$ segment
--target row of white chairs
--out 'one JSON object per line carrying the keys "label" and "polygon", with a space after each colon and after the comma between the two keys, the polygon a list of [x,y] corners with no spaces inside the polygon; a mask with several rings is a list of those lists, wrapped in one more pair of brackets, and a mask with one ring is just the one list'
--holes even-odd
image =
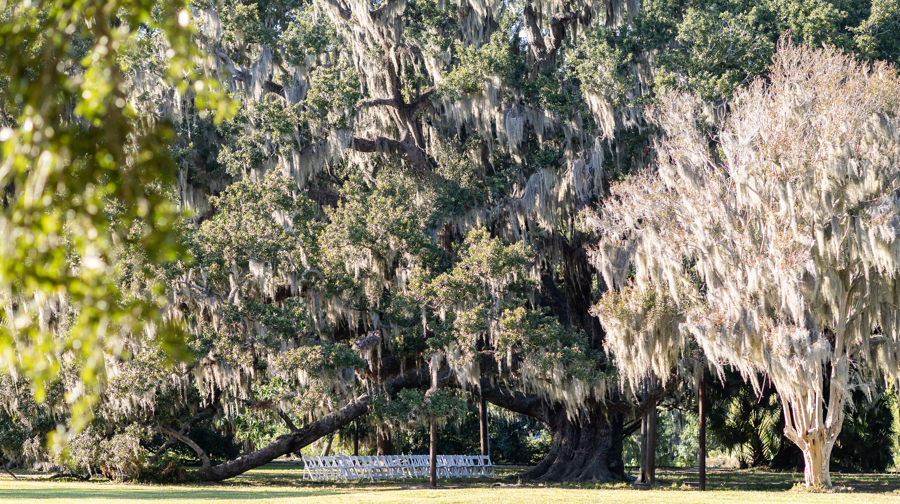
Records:
{"label": "row of white chairs", "polygon": [[[305,469],[304,477],[313,480],[351,480],[368,479],[373,480],[428,477],[430,473],[430,455],[398,455],[396,456],[354,456],[302,457]],[[438,455],[436,471],[439,478],[449,478],[483,476],[495,476],[494,469],[489,456]]]}

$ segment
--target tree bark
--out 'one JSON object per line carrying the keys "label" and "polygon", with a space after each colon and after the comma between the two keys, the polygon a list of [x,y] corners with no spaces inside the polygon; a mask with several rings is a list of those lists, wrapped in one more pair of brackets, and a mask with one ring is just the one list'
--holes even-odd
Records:
{"label": "tree bark", "polygon": [[354,422],[353,442],[354,446],[354,456],[359,456],[359,421],[357,418]]}
{"label": "tree bark", "polygon": [[699,452],[698,456],[699,462],[699,487],[700,491],[705,491],[706,487],[706,418],[707,414],[706,397],[706,385],[705,368],[701,373],[698,390],[699,410],[699,437],[698,444]]}
{"label": "tree bark", "polygon": [[641,430],[641,441],[640,472],[638,477],[634,484],[636,488],[644,489],[648,489],[654,485],[655,481],[655,460],[656,440],[657,412],[655,406],[643,416]]}
{"label": "tree bark", "polygon": [[484,397],[480,394],[479,399],[479,429],[480,435],[481,455],[485,456],[489,455],[489,446],[488,423],[486,401]]}
{"label": "tree bark", "polygon": [[334,433],[332,435],[328,437],[327,442],[321,454],[322,457],[326,457],[330,455],[330,453],[334,437]]}
{"label": "tree bark", "polygon": [[377,455],[382,456],[389,455],[393,455],[393,448],[391,436],[389,431],[379,424],[376,430],[376,447]]}
{"label": "tree bark", "polygon": [[832,483],[830,477],[830,458],[833,445],[828,443],[822,443],[819,436],[810,436],[810,441],[803,451],[805,464],[805,482],[808,487],[817,488],[832,488]]}
{"label": "tree bark", "polygon": [[558,405],[549,411],[548,419],[545,423],[551,435],[551,449],[546,458],[532,469],[524,474],[524,478],[545,481],[561,481],[565,480],[610,482],[627,480],[622,459],[622,431],[623,423],[621,415],[606,416],[597,408],[585,411],[577,419],[570,419],[562,406]]}
{"label": "tree bark", "polygon": [[435,418],[432,414],[430,418],[430,484],[433,488],[437,486],[437,427]]}
{"label": "tree bark", "polygon": [[546,426],[551,436],[551,448],[546,458],[532,469],[522,474],[522,478],[543,481],[558,481],[567,480],[609,482],[626,481],[630,478],[625,474],[622,456],[622,440],[623,418],[620,413],[605,409],[598,403],[585,404],[576,418],[570,418],[565,406],[558,403],[549,405],[538,396],[510,390],[490,383],[486,378],[481,380],[482,395],[487,401],[500,407],[538,419]]}

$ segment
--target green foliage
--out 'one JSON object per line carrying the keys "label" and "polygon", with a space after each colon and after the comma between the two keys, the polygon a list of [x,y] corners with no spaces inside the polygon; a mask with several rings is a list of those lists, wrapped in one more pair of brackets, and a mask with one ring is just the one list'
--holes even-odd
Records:
{"label": "green foliage", "polygon": [[0,412],[0,457],[19,463],[23,462],[23,447],[29,439],[44,439],[47,433],[56,429],[57,422],[64,416],[57,412],[64,403],[63,397],[65,390],[63,383],[58,379],[47,385],[44,401],[40,402],[35,401],[30,385],[24,377],[14,378],[6,373],[0,373],[0,396],[6,405]]}
{"label": "green foliage", "polygon": [[464,44],[458,41],[453,41],[453,53],[457,61],[446,75],[444,81],[438,89],[441,95],[454,99],[460,99],[467,94],[473,94],[483,89],[486,79],[495,76],[510,78],[515,65],[509,42],[501,31],[493,33],[488,43],[477,47]]}
{"label": "green foliage", "polygon": [[219,126],[219,132],[224,138],[216,161],[223,166],[227,173],[235,177],[246,176],[259,167],[264,161],[274,157],[278,154],[289,154],[294,142],[293,136],[301,116],[296,109],[285,102],[278,101],[251,102],[239,110],[236,115]]}
{"label": "green foliage", "polygon": [[613,103],[617,106],[628,105],[629,93],[635,84],[635,77],[630,71],[629,67],[632,61],[631,53],[634,48],[629,46],[629,41],[618,42],[615,30],[603,26],[599,26],[589,32],[577,47],[572,62],[583,91],[606,94],[612,98]]}
{"label": "green foliage", "polygon": [[[428,203],[420,202],[420,187],[399,177],[379,179],[370,191],[353,182],[346,185],[348,198],[333,209],[327,211],[330,222],[318,237],[322,252],[323,272],[329,283],[329,288],[364,307],[386,307],[391,300],[390,293],[385,291],[383,282],[379,279],[385,272],[403,268],[423,267],[427,265],[440,266],[443,257],[434,242],[426,233],[426,227],[431,218],[432,209]],[[398,305],[399,311],[395,316],[404,317],[402,306]]]}
{"label": "green foliage", "polygon": [[[231,185],[222,196],[211,198],[211,203],[221,209],[213,218],[203,223],[196,237],[188,237],[200,263],[208,268],[207,275],[227,275],[232,262],[245,267],[250,261],[267,262],[276,269],[282,263],[293,265],[303,264],[306,244],[313,245],[319,226],[314,220],[315,206],[304,194],[297,194],[290,180],[278,171],[271,171],[259,180],[245,178]],[[279,216],[297,224],[293,229],[286,229],[278,220]]]}
{"label": "green foliage", "polygon": [[328,67],[318,66],[310,74],[310,87],[307,95],[306,110],[302,117],[309,123],[311,132],[321,134],[329,128],[347,128],[355,112],[355,106],[361,97],[359,77],[355,70],[343,61],[338,65]]}
{"label": "green foliage", "polygon": [[333,46],[336,35],[334,27],[325,16],[316,16],[311,8],[306,8],[301,10],[297,16],[291,20],[286,30],[281,36],[278,42],[278,46],[285,55],[288,62],[295,65],[305,65],[307,58],[325,53]]}
{"label": "green foliage", "polygon": [[493,463],[531,465],[539,463],[550,451],[551,438],[545,427],[539,421],[521,414],[511,418],[507,413],[495,416],[489,416],[490,454]]}
{"label": "green foliage", "polygon": [[832,462],[843,470],[866,472],[884,472],[893,462],[894,441],[898,434],[894,421],[893,411],[897,409],[896,389],[892,389],[869,399],[863,391],[854,392],[852,401],[847,406],[848,411],[832,455]]}
{"label": "green foliage", "polygon": [[40,458],[49,458],[53,463],[65,468],[72,474],[103,475],[115,480],[133,480],[139,478],[144,473],[150,453],[141,444],[149,436],[146,428],[133,424],[125,426],[110,434],[106,434],[96,428],[93,424],[89,424],[76,434],[71,436],[64,451],[57,453],[49,454],[39,449],[31,454]]}
{"label": "green foliage", "polygon": [[708,390],[710,406],[708,425],[711,436],[724,448],[737,457],[741,465],[757,467],[769,464],[786,443],[782,432],[784,428],[781,403],[777,394],[770,386],[764,388],[761,396],[757,395],[750,385],[745,383],[736,375],[729,374],[724,384],[708,379]]}
{"label": "green foliage", "polygon": [[[173,228],[178,216],[172,203],[154,188],[174,182],[174,168],[166,151],[174,132],[164,119],[148,127],[141,124],[128,100],[127,78],[118,58],[142,42],[142,33],[158,33],[168,44],[165,78],[184,93],[192,81],[198,106],[215,110],[219,120],[228,112],[228,104],[209,82],[192,73],[196,48],[190,43],[189,12],[184,2],[123,1],[110,3],[86,0],[70,5],[40,2],[4,4],[0,26],[0,74],[7,76],[1,102],[7,120],[0,131],[3,153],[0,186],[6,188],[0,220],[0,297],[4,304],[0,334],[0,366],[14,366],[33,384],[38,401],[46,396],[46,386],[59,372],[62,353],[77,360],[86,391],[70,390],[66,397],[75,414],[70,428],[77,432],[89,418],[93,394],[104,370],[104,352],[109,348],[123,348],[119,338],[142,335],[147,324],[161,325],[162,298],[160,288],[150,289],[147,297],[124,297],[119,284],[120,262],[118,252],[125,246],[140,248],[149,264],[170,260],[180,251]],[[37,320],[37,313],[48,299],[63,298],[74,314],[70,326],[59,335]],[[156,337],[174,358],[181,355],[179,330],[165,325]],[[63,439],[62,432],[53,434],[55,442]],[[115,213],[108,211],[115,201]]]}
{"label": "green foliage", "polygon": [[[635,20],[634,29],[625,33],[617,45],[626,49],[632,43],[657,50],[655,83],[658,87],[691,90],[708,100],[728,99],[737,87],[767,73],[777,39],[787,31],[796,42],[816,47],[825,44],[856,53],[863,58],[897,61],[900,33],[900,6],[890,1],[853,2],[842,0],[768,0],[761,2],[741,0],[706,0],[699,2],[682,2],[675,0],[654,0],[642,5],[642,12]],[[677,46],[670,45],[673,40],[678,42]]]}
{"label": "green foliage", "polygon": [[377,419],[405,428],[416,424],[423,425],[430,425],[430,420],[433,416],[440,426],[461,421],[467,415],[467,406],[465,397],[463,392],[457,389],[439,389],[426,392],[415,389],[403,389],[392,397],[379,395],[373,403],[372,409]]}
{"label": "green foliage", "polygon": [[664,53],[661,57],[661,71],[656,81],[663,86],[694,90],[707,99],[729,97],[737,87],[764,73],[768,66],[774,49],[773,33],[768,31],[773,20],[771,13],[757,6],[720,5],[712,2],[708,5],[693,6],[687,9],[681,22],[678,26],[675,39],[684,50]]}

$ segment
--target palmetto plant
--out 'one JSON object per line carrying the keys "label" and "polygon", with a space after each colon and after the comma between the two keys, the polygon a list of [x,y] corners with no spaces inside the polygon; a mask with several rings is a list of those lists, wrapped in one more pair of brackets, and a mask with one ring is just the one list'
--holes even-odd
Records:
{"label": "palmetto plant", "polygon": [[781,448],[783,440],[782,406],[776,392],[770,387],[764,388],[761,395],[757,395],[751,386],[740,380],[727,380],[723,383],[713,383],[707,388],[710,401],[710,414],[708,418],[708,427],[713,438],[732,455],[737,457],[743,467],[750,466],[754,467],[768,465]]}

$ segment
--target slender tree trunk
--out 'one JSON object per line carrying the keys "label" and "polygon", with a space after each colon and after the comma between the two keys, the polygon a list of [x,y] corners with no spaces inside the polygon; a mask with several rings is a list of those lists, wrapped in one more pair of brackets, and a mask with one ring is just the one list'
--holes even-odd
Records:
{"label": "slender tree trunk", "polygon": [[329,436],[326,444],[322,451],[321,456],[325,457],[330,455],[330,453],[334,437],[334,433],[330,436]]}
{"label": "slender tree trunk", "polygon": [[655,461],[656,439],[657,413],[655,406],[643,416],[641,430],[640,474],[634,484],[636,488],[647,489],[653,486],[655,482]]}
{"label": "slender tree trunk", "polygon": [[651,485],[655,483],[655,458],[657,443],[657,429],[658,413],[655,407],[649,411],[648,440],[648,463],[647,467]]}
{"label": "slender tree trunk", "polygon": [[479,395],[479,421],[480,433],[481,455],[485,456],[489,455],[489,446],[488,423],[486,401],[483,396]]}
{"label": "slender tree trunk", "polygon": [[437,487],[437,427],[435,417],[431,415],[430,420],[430,483],[431,487]]}
{"label": "slender tree trunk", "polygon": [[698,391],[699,407],[699,438],[698,443],[699,452],[698,456],[699,460],[699,487],[700,491],[705,491],[706,487],[706,418],[707,414],[706,395],[706,385],[705,368],[701,373]]}
{"label": "slender tree trunk", "polygon": [[353,440],[354,448],[354,456],[359,456],[359,421],[357,418],[354,422]]}
{"label": "slender tree trunk", "polygon": [[652,486],[655,482],[655,462],[656,440],[657,413],[654,408],[643,417],[642,424],[641,461],[640,474],[636,483]]}

